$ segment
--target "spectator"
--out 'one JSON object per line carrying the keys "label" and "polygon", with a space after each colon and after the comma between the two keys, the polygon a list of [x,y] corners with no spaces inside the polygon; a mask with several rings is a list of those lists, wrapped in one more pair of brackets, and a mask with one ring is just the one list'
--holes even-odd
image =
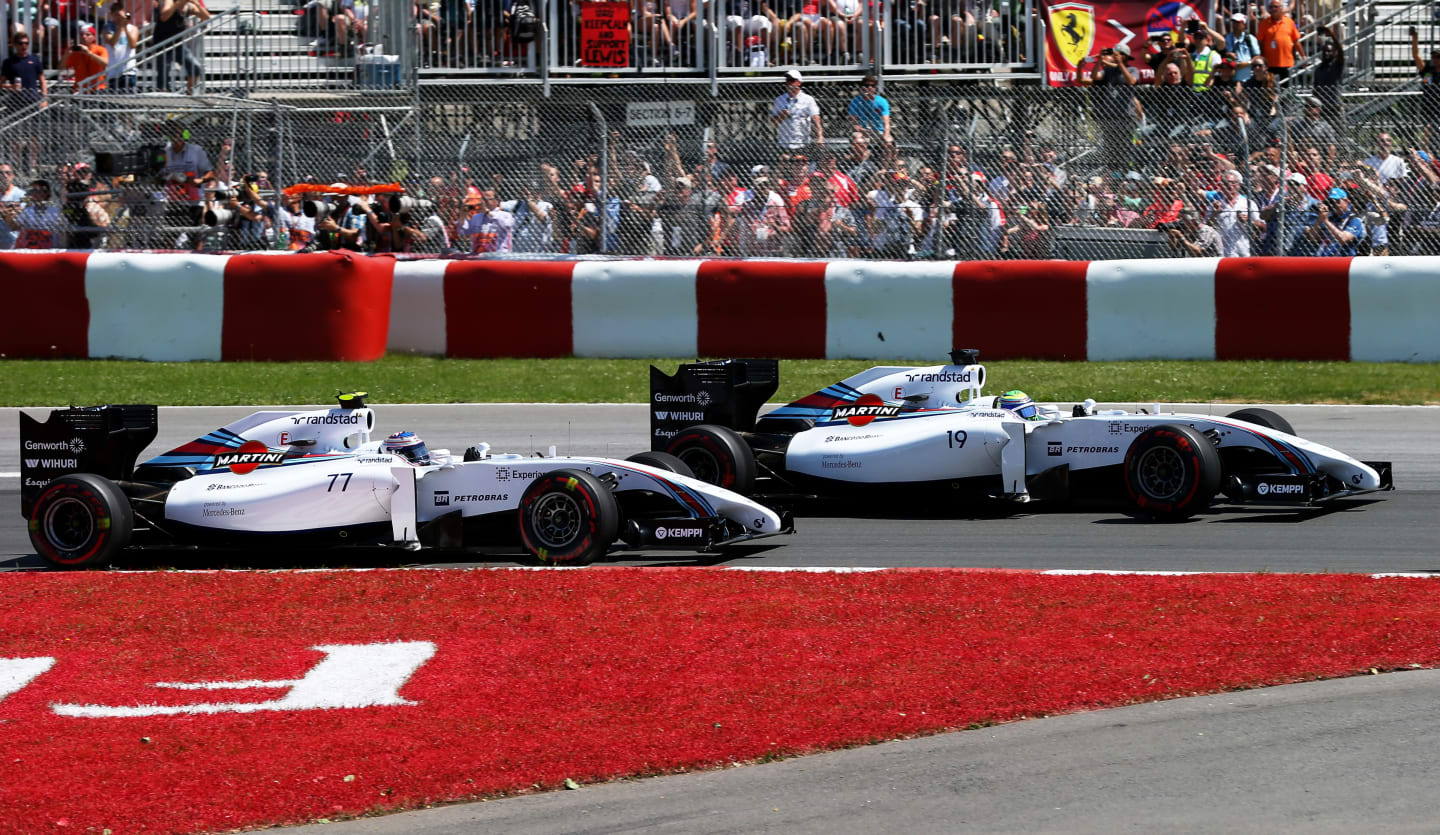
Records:
{"label": "spectator", "polygon": [[1404,204],[1392,199],[1386,187],[1358,175],[1358,172],[1351,172],[1356,175],[1346,179],[1345,189],[1351,196],[1352,205],[1357,215],[1361,217],[1366,235],[1357,246],[1357,255],[1389,256],[1390,252],[1389,228],[1393,211],[1402,213],[1407,209]]}
{"label": "spectator", "polygon": [[1181,208],[1179,224],[1168,224],[1165,229],[1170,247],[1177,257],[1220,257],[1222,247],[1219,233],[1213,228],[1201,222],[1199,212],[1191,205],[1187,203]]}
{"label": "spectator", "polygon": [[90,165],[82,162],[75,165],[64,179],[65,189],[61,202],[63,206],[61,213],[70,231],[65,248],[83,250],[103,248],[105,244],[105,230],[111,226],[111,217],[95,194],[95,184],[91,179]]}
{"label": "spectator", "polygon": [[857,185],[865,182],[872,176],[879,171],[879,166],[873,158],[868,141],[862,133],[856,132],[851,135],[849,154],[846,158],[842,167],[848,177]]}
{"label": "spectator", "polygon": [[949,226],[947,255],[963,260],[973,260],[977,258],[993,258],[999,256],[1006,226],[1006,216],[1000,205],[990,194],[985,177],[982,173],[974,172],[964,179],[964,187],[950,194],[950,209],[955,219]]}
{"label": "spectator", "polygon": [[834,198],[837,204],[842,207],[849,208],[859,197],[858,186],[852,178],[838,168],[835,155],[828,152],[821,152],[818,171],[831,186]]}
{"label": "spectator", "polygon": [[712,234],[711,209],[701,195],[695,193],[693,183],[689,177],[679,177],[672,181],[672,189],[658,208],[664,236],[663,254],[678,256],[698,256],[703,254]]}
{"label": "spectator", "polygon": [[135,54],[139,44],[140,34],[139,29],[132,19],[131,13],[124,8],[124,3],[113,1],[104,27],[102,39],[108,52],[106,79],[108,89],[113,93],[132,93],[136,91],[138,76]]}
{"label": "spectator", "polygon": [[463,203],[470,214],[456,227],[456,241],[469,241],[470,254],[497,253],[508,253],[512,251],[512,239],[515,222],[514,216],[500,208],[500,202],[494,188],[487,188],[482,192],[471,186]]}
{"label": "spectator", "polygon": [[[1230,15],[1229,31],[1223,36],[1224,52],[1234,55],[1236,65],[1235,80],[1242,84],[1251,78],[1253,60],[1263,55],[1259,42],[1255,35],[1248,32],[1246,14],[1235,12]],[[1221,38],[1218,33],[1214,33],[1217,41]]]}
{"label": "spectator", "polygon": [[[672,66],[682,66],[693,62],[693,46],[695,39],[698,0],[668,0],[664,12],[667,31],[667,39],[671,47],[670,60]],[[682,47],[687,54],[682,55]]]}
{"label": "spectator", "polygon": [[1300,156],[1295,167],[1297,171],[1305,176],[1308,184],[1307,188],[1311,197],[1317,200],[1323,200],[1334,185],[1334,181],[1328,173],[1323,154],[1318,147],[1312,145],[1302,147]]}
{"label": "spectator", "polygon": [[1267,119],[1277,116],[1278,93],[1276,87],[1276,77],[1270,72],[1263,56],[1251,60],[1251,77],[1240,84],[1241,101],[1252,114],[1257,114]]}
{"label": "spectator", "polygon": [[1184,207],[1184,184],[1178,179],[1156,177],[1151,181],[1155,191],[1152,200],[1142,212],[1138,227],[1154,229],[1177,223],[1180,218],[1180,213]]}
{"label": "spectator", "polygon": [[1220,233],[1222,257],[1249,257],[1251,253],[1251,237],[1264,232],[1264,223],[1258,210],[1247,195],[1241,193],[1243,179],[1237,171],[1227,171],[1221,178],[1219,195],[1211,201],[1208,222]]}
{"label": "spectator", "polygon": [[[0,162],[0,216],[11,211],[17,216],[26,198],[26,192],[15,184],[15,170],[12,164],[5,162]],[[15,237],[9,223],[0,222],[0,250],[12,249]]]}
{"label": "spectator", "polygon": [[1044,204],[1040,201],[1032,201],[1025,204],[1019,205],[1013,215],[1014,225],[1007,229],[1007,236],[1012,242],[1013,254],[1020,258],[1034,260],[1043,260],[1051,257],[1051,222]]}
{"label": "spectator", "polygon": [[1379,182],[1384,184],[1391,180],[1408,177],[1410,173],[1405,161],[1402,157],[1394,153],[1394,143],[1389,133],[1383,132],[1377,136],[1376,141],[1377,145],[1375,154],[1364,160],[1364,164],[1371,167],[1376,171]]}
{"label": "spectator", "polygon": [[17,204],[5,204],[4,221],[15,234],[14,249],[56,249],[64,247],[67,227],[58,208],[50,203],[52,197],[50,185],[46,180],[33,180],[27,192],[27,202],[17,210],[12,207]]}
{"label": "spectator", "polygon": [[[161,177],[165,185],[166,206],[163,218],[165,225],[175,227],[199,227],[203,218],[203,195],[201,188],[203,181],[213,176],[214,172],[208,155],[200,146],[190,142],[190,131],[181,122],[171,122],[169,128],[170,142],[164,147]],[[169,237],[159,245],[166,248],[176,245],[175,239]],[[197,249],[202,241],[198,235],[190,239]]]}
{"label": "spectator", "polygon": [[1096,119],[1101,135],[1102,168],[1125,169],[1130,167],[1130,159],[1133,149],[1134,124],[1144,120],[1144,108],[1132,92],[1137,79],[1129,66],[1131,56],[1128,47],[1122,44],[1115,49],[1103,49],[1098,58],[1098,69],[1087,75],[1081,74],[1081,82],[1092,85]]}
{"label": "spectator", "polygon": [[791,227],[790,213],[783,198],[772,189],[769,177],[762,173],[752,178],[750,197],[746,199],[741,217],[741,250],[743,255],[777,255],[782,253]]}
{"label": "spectator", "polygon": [[98,44],[94,25],[82,23],[79,30],[81,40],[72,44],[63,61],[61,69],[73,74],[76,93],[94,93],[103,92],[106,88],[106,72],[109,57],[106,48]]}
{"label": "spectator", "polygon": [[[1319,202],[1308,194],[1308,183],[1305,176],[1297,172],[1288,175],[1280,199],[1275,205],[1266,207],[1261,213],[1266,225],[1266,232],[1260,248],[1261,254],[1270,255],[1279,253],[1294,257],[1313,256],[1315,245],[1306,234],[1316,221],[1316,212]],[[1285,224],[1282,237],[1280,228],[1282,213]]]}
{"label": "spectator", "polygon": [[1300,40],[1300,34],[1294,22],[1286,12],[1284,0],[1269,0],[1268,6],[1269,16],[1259,22],[1257,34],[1263,56],[1270,72],[1280,81],[1287,79],[1296,63],[1306,58]]}
{"label": "spectator", "polygon": [[732,49],[730,60],[732,66],[764,67],[769,65],[769,56],[776,53],[778,42],[774,32],[774,26],[764,10],[762,0],[726,0],[726,23]]}
{"label": "spectator", "polygon": [[[212,16],[203,3],[198,0],[156,0],[155,23],[151,38],[151,44],[160,45],[183,34],[189,27],[188,18],[193,15],[203,22]],[[154,60],[156,90],[164,92],[169,90],[171,65],[180,63],[186,75],[186,95],[193,95],[195,86],[203,73],[203,67],[192,54],[188,45],[171,45]]]}
{"label": "spectator", "polygon": [[1320,29],[1318,35],[1321,57],[1313,77],[1313,93],[1322,103],[1322,117],[1337,129],[1344,129],[1344,115],[1341,97],[1341,89],[1346,63],[1340,32],[1341,26],[1337,23],[1332,26]]}
{"label": "spectator", "polygon": [[1197,91],[1207,90],[1211,85],[1220,56],[1212,47],[1212,38],[1207,28],[1202,28],[1194,33],[1191,43],[1191,60],[1193,68],[1191,75],[1192,88]]}
{"label": "spectator", "polygon": [[[876,20],[878,30],[882,32],[887,21],[891,28],[893,54],[899,63],[920,64],[933,59],[933,49],[927,35],[927,0],[896,0],[892,5],[893,16],[890,21]],[[851,26],[855,41],[855,51],[859,54],[863,49],[863,43],[870,38],[865,31],[865,22],[861,19]],[[870,17],[874,18],[879,7],[871,6]]]}
{"label": "spectator", "polygon": [[847,117],[853,129],[862,130],[888,144],[893,142],[891,130],[891,106],[887,99],[877,94],[879,80],[873,75],[866,75],[861,81],[859,94],[852,98],[847,109]]}
{"label": "spectator", "polygon": [[923,217],[921,206],[909,199],[909,180],[900,172],[881,173],[877,189],[866,195],[874,209],[869,220],[869,235],[876,255],[883,258],[901,259],[908,258]]}
{"label": "spectator", "polygon": [[801,90],[803,80],[800,71],[790,70],[785,73],[785,92],[776,98],[771,110],[771,123],[777,127],[777,136],[779,147],[786,150],[801,150],[813,141],[824,144],[824,136],[819,107],[814,98]]}
{"label": "spectator", "polygon": [[512,215],[515,223],[512,251],[526,253],[550,253],[556,251],[551,217],[555,205],[546,198],[543,183],[535,182],[522,187],[520,191],[520,198],[501,203],[500,208]]}
{"label": "spectator", "polygon": [[1352,256],[1356,254],[1358,243],[1365,233],[1362,221],[1351,213],[1348,193],[1344,189],[1336,188],[1330,191],[1326,199],[1316,207],[1316,220],[1306,233],[1316,245],[1315,256]]}
{"label": "spectator", "polygon": [[1321,99],[1315,96],[1305,98],[1303,115],[1291,121],[1290,134],[1293,141],[1307,147],[1312,145],[1322,150],[1326,166],[1334,166],[1337,149],[1338,138],[1335,128],[1322,117],[1324,105]]}
{"label": "spectator", "polygon": [[276,219],[278,245],[290,251],[309,250],[314,240],[316,231],[314,218],[304,215],[302,194],[285,194],[282,198],[281,206]]}
{"label": "spectator", "polygon": [[237,248],[243,251],[254,251],[266,249],[266,230],[269,223],[268,215],[271,207],[259,192],[259,178],[256,174],[243,177],[240,186],[227,196],[226,207],[235,214],[234,230]]}
{"label": "spectator", "polygon": [[[864,22],[860,19],[863,8],[861,0],[824,0],[833,27],[835,50],[837,61],[841,66],[848,66],[855,63],[855,55],[863,52],[862,40],[864,36]],[[897,5],[897,14],[901,11]]]}
{"label": "spectator", "polygon": [[823,0],[799,0],[789,20],[788,30],[793,50],[791,61],[807,64],[824,62],[816,56],[817,34],[825,56],[834,51],[834,21],[821,11],[828,11],[828,4]]}
{"label": "spectator", "polygon": [[[43,63],[39,57],[30,53],[30,40],[28,35],[22,31],[12,34],[10,42],[10,54],[0,64],[0,92],[4,93],[6,101],[5,113],[12,115],[45,99],[48,94],[48,84]],[[28,170],[39,171],[39,138],[33,135],[26,139],[22,131],[13,148],[14,160],[23,166],[28,156]]]}

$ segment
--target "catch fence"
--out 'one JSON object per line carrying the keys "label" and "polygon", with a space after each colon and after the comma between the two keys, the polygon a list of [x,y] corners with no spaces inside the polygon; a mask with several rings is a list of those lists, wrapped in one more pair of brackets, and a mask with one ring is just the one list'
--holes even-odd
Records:
{"label": "catch fence", "polygon": [[[373,221],[355,213],[360,248],[565,255],[943,259],[1182,257],[1196,255],[1440,254],[1440,179],[1432,124],[1440,114],[1430,90],[1334,95],[1256,85],[1194,93],[1183,87],[1036,88],[995,80],[889,81],[873,93],[889,101],[888,127],[858,75],[802,85],[819,107],[819,127],[795,105],[778,126],[773,115],[784,85],[769,74],[711,89],[704,80],[618,85],[527,82],[434,84],[279,103],[251,99],[64,96],[0,131],[0,156],[28,175],[54,180],[72,246],[103,248],[286,248],[302,243],[305,222],[281,212],[281,188],[308,181],[320,196],[334,183],[400,183],[412,199],[404,226],[384,198]],[[188,213],[150,161],[178,123],[221,169]],[[226,199],[246,175],[258,175],[260,221],[249,221]],[[499,201],[492,226],[477,221],[458,233],[472,190]],[[83,180],[71,165],[93,165],[101,182]],[[515,221],[509,248],[500,210]],[[291,200],[290,214],[303,216],[303,201]],[[228,221],[206,229],[195,218]]]}

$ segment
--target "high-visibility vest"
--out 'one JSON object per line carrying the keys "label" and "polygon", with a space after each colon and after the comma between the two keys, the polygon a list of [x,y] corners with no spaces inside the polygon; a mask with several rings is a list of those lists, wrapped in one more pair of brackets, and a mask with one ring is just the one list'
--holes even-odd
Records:
{"label": "high-visibility vest", "polygon": [[1198,91],[1206,88],[1210,77],[1213,73],[1219,56],[1212,48],[1193,59],[1193,89]]}

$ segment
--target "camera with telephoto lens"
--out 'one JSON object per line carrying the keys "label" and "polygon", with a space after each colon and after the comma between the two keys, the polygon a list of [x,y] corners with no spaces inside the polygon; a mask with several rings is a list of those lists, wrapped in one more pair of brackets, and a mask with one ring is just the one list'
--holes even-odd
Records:
{"label": "camera with telephoto lens", "polygon": [[402,195],[392,195],[389,199],[389,209],[392,213],[403,212],[428,214],[434,212],[434,203],[429,200]]}
{"label": "camera with telephoto lens", "polygon": [[1183,222],[1176,220],[1178,221],[1164,222],[1158,223],[1155,227],[1156,231],[1164,232],[1175,231],[1183,231]]}
{"label": "camera with telephoto lens", "polygon": [[202,219],[205,226],[216,227],[227,227],[238,223],[240,217],[239,213],[223,206],[216,206],[205,211]]}
{"label": "camera with telephoto lens", "polygon": [[212,195],[214,200],[218,203],[222,203],[232,199],[238,198],[239,194],[237,190],[223,187],[214,187],[205,189],[208,194]]}
{"label": "camera with telephoto lens", "polygon": [[338,213],[340,207],[334,204],[328,202],[307,200],[302,205],[302,210],[305,216],[313,219],[318,223],[325,220],[333,215]]}

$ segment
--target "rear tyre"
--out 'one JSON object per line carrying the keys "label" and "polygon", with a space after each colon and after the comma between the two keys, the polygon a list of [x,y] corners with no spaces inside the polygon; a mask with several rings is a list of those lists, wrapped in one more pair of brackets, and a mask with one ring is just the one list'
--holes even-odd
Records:
{"label": "rear tyre", "polygon": [[1136,509],[1159,519],[1170,520],[1184,519],[1208,506],[1219,488],[1222,470],[1220,458],[1213,443],[1193,428],[1178,424],[1165,424],[1148,430],[1134,439],[1126,454],[1124,464],[1124,480],[1129,500]]}
{"label": "rear tyre", "polygon": [[1246,408],[1238,410],[1227,415],[1228,418],[1247,422],[1292,435],[1297,435],[1290,423],[1284,418],[1275,412],[1261,408]]}
{"label": "rear tyre", "polygon": [[47,486],[35,503],[28,525],[30,539],[38,554],[53,566],[64,569],[103,568],[130,542],[135,517],[130,502],[114,483],[100,476],[89,474],[71,474],[56,479]]}
{"label": "rear tyre", "polygon": [[687,464],[679,458],[667,452],[655,451],[643,451],[627,457],[627,461],[643,464],[684,476],[695,478],[695,474]]}
{"label": "rear tyre", "polygon": [[683,461],[698,479],[746,495],[753,491],[757,468],[753,451],[734,430],[722,426],[702,424],[685,428],[674,435],[666,451]]}
{"label": "rear tyre", "polygon": [[581,470],[559,469],[536,478],[522,495],[519,510],[519,529],[525,549],[540,562],[553,565],[587,565],[606,552],[618,535],[620,513],[613,494],[594,476]]}

